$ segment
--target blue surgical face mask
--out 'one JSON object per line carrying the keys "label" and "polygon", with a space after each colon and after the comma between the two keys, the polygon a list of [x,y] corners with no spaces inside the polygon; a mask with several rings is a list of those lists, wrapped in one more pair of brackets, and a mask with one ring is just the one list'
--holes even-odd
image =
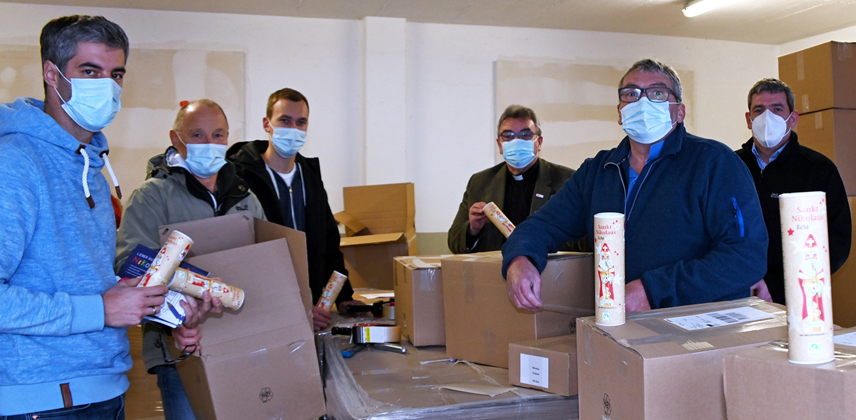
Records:
{"label": "blue surgical face mask", "polygon": [[663,102],[650,102],[647,97],[643,97],[636,101],[625,106],[620,110],[622,122],[622,128],[631,139],[643,144],[652,144],[664,138],[670,131],[675,124],[672,123],[669,105],[677,103]]}
{"label": "blue surgical face mask", "polygon": [[59,94],[58,90],[54,89],[63,102],[61,106],[71,119],[82,128],[91,132],[98,132],[102,130],[112,122],[116,114],[121,108],[121,99],[122,89],[112,78],[81,78],[67,79],[57,67],[57,70],[62,77],[71,84],[71,98],[67,101]]}
{"label": "blue surgical face mask", "polygon": [[532,163],[536,156],[535,151],[535,140],[529,140],[515,139],[510,141],[502,143],[503,157],[508,164],[517,169],[522,169]]}
{"label": "blue surgical face mask", "polygon": [[227,163],[225,157],[227,150],[227,145],[216,144],[212,143],[194,144],[185,144],[178,135],[180,141],[185,145],[187,150],[186,155],[185,162],[191,172],[195,175],[201,178],[208,178],[218,173],[221,168]]}
{"label": "blue surgical face mask", "polygon": [[273,134],[271,137],[271,142],[279,155],[284,158],[290,158],[296,155],[305,143],[306,131],[300,130],[295,128],[273,127]]}

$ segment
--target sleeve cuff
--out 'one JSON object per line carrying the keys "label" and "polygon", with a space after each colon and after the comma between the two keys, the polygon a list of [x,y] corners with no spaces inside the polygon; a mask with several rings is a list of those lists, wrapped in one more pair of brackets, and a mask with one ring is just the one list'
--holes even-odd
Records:
{"label": "sleeve cuff", "polygon": [[105,325],[105,317],[103,300],[101,295],[78,295],[76,296],[70,296],[72,314],[71,329],[71,334],[85,333],[88,332],[99,331],[103,329]]}

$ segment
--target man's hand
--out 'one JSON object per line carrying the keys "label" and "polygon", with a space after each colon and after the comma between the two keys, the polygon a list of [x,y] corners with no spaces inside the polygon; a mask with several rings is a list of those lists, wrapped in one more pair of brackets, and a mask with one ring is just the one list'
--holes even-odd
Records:
{"label": "man's hand", "polygon": [[223,307],[219,298],[211,298],[210,291],[204,291],[202,300],[187,296],[186,300],[180,303],[186,314],[186,317],[183,324],[186,327],[191,329],[197,327],[198,323],[202,321],[208,313],[216,313],[218,314],[223,312]]}
{"label": "man's hand", "polygon": [[340,314],[346,314],[347,312],[347,308],[352,305],[366,305],[361,301],[356,300],[353,300],[349,301],[345,301],[339,302],[336,304]]}
{"label": "man's hand", "polygon": [[634,312],[647,310],[651,309],[647,296],[647,294],[640,279],[638,279],[625,284],[625,306],[626,312]]}
{"label": "man's hand", "polygon": [[486,204],[485,202],[477,202],[472,205],[469,210],[469,222],[468,233],[472,236],[478,235],[486,223],[488,219],[483,210]]}
{"label": "man's hand", "polygon": [[164,296],[168,290],[166,286],[134,287],[141,281],[141,277],[121,280],[114,286],[102,294],[105,313],[105,325],[112,327],[124,327],[138,325],[144,316],[156,314],[159,308],[164,302]]}
{"label": "man's hand", "polygon": [[318,307],[312,307],[314,331],[319,331],[325,328],[331,324],[332,320],[332,315],[330,312]]}
{"label": "man's hand", "polygon": [[172,330],[172,335],[179,347],[186,350],[187,352],[192,353],[198,349],[198,344],[201,338],[200,329],[198,328],[187,328],[182,325]]}
{"label": "man's hand", "polygon": [[537,310],[543,306],[540,296],[540,287],[541,279],[540,274],[537,269],[526,256],[519,256],[512,259],[507,268],[507,291],[509,299],[517,308],[533,311]]}
{"label": "man's hand", "polygon": [[772,298],[768,288],[764,279],[761,280],[750,288],[751,296],[756,296],[761,299],[773,303]]}

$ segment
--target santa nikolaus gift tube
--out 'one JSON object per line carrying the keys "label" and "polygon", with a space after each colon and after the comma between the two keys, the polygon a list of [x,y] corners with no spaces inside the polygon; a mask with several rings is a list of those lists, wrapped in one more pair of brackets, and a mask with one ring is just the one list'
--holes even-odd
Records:
{"label": "santa nikolaus gift tube", "polygon": [[616,326],[625,324],[625,273],[624,242],[624,215],[620,213],[599,213],[594,215],[595,249],[595,292],[596,324],[606,326]]}
{"label": "santa nikolaus gift tube", "polygon": [[779,197],[782,245],[788,324],[789,359],[791,363],[808,364],[829,362],[834,359],[831,281],[826,201],[826,194],[822,192],[783,193]]}
{"label": "santa nikolaus gift tube", "polygon": [[209,291],[211,298],[219,298],[223,306],[235,310],[239,309],[243,305],[244,299],[244,291],[241,289],[222,282],[217,279],[204,276],[182,268],[176,268],[168,287],[172,290],[197,298],[202,299],[204,291]]}
{"label": "santa nikolaus gift tube", "polygon": [[320,297],[316,305],[316,307],[323,309],[329,312],[336,300],[347,278],[345,275],[334,270],[327,284],[324,288]]}
{"label": "santa nikolaus gift tube", "polygon": [[483,208],[483,212],[487,217],[500,231],[507,239],[516,227],[508,218],[493,202],[488,202]]}
{"label": "santa nikolaus gift tube", "polygon": [[150,265],[146,273],[143,275],[138,287],[166,285],[170,282],[175,270],[187,254],[194,242],[188,235],[174,229],[167,238],[162,247]]}

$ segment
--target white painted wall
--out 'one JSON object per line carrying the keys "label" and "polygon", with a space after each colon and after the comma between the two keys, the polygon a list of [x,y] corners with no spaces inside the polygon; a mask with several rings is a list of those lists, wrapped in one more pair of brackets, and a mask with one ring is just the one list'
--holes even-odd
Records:
{"label": "white painted wall", "polygon": [[[418,232],[440,232],[448,230],[470,175],[495,163],[495,126],[494,63],[497,59],[555,61],[628,67],[639,58],[652,57],[694,73],[694,108],[690,112],[699,135],[718,139],[735,148],[750,136],[743,119],[746,92],[757,79],[776,75],[778,46],[612,33],[455,25],[405,23],[405,99],[404,146],[406,165],[389,165],[399,172],[388,177],[416,183]],[[341,187],[360,184],[366,177],[365,160],[365,83],[378,77],[365,77],[366,40],[363,21],[294,18],[100,8],[86,8],[0,3],[0,45],[37,45],[40,28],[51,18],[74,13],[103,15],[124,27],[134,47],[239,51],[246,53],[246,132],[231,132],[231,141],[264,138],[261,122],[269,93],[286,85],[301,91],[308,97],[311,110],[309,134],[303,154],[321,157],[325,182],[333,211],[342,210]],[[161,144],[166,148],[171,117],[150,124],[163,125],[163,138],[151,138],[149,146]],[[128,77],[133,77],[134,63],[131,55]],[[559,162],[575,168],[581,162]],[[372,129],[384,119],[373,118]]]}

